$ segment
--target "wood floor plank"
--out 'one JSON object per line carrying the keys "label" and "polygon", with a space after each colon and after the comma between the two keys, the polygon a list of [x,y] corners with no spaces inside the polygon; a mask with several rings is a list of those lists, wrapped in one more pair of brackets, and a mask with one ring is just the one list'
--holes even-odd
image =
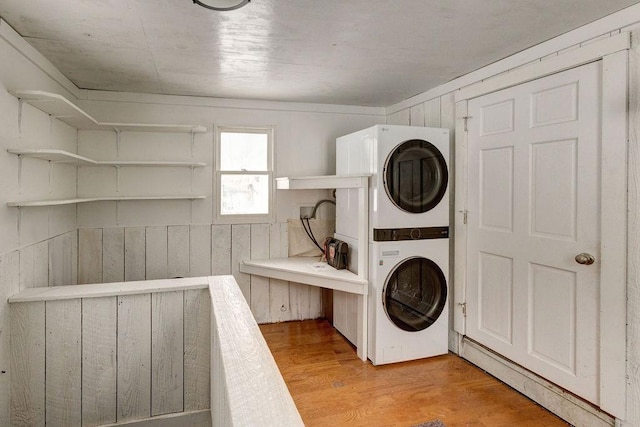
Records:
{"label": "wood floor plank", "polygon": [[478,427],[513,426],[567,426],[568,424],[519,393],[454,354],[376,367],[359,359],[354,348],[328,322],[321,320],[260,325],[262,332],[307,427],[332,425],[351,426],[411,426],[437,419],[443,421],[447,427],[474,425]]}

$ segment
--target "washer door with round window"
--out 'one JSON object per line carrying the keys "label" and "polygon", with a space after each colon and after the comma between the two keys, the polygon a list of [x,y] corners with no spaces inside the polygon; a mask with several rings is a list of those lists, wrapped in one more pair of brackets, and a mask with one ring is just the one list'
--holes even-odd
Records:
{"label": "washer door with round window", "polygon": [[405,331],[415,332],[423,330],[434,324],[442,313],[447,300],[447,285],[445,276],[437,264],[429,259],[421,257],[412,257],[404,260],[393,269],[387,278],[383,290],[383,307],[390,321],[399,328]]}
{"label": "washer door with round window", "polygon": [[427,212],[436,207],[443,198],[446,192],[448,183],[448,173],[446,161],[441,152],[431,143],[425,140],[417,139],[411,139],[400,144],[389,154],[384,167],[384,186],[387,194],[394,205],[403,211],[416,214]]}

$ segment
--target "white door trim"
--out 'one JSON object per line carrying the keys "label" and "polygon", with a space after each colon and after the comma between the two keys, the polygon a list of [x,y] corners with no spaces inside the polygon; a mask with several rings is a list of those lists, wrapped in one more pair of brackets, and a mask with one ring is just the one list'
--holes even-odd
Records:
{"label": "white door trim", "polygon": [[468,100],[463,100],[455,104],[455,174],[454,231],[454,275],[453,311],[453,330],[462,335],[466,335],[466,276],[467,254],[467,229],[466,224],[467,216],[468,184],[468,135],[467,128]]}
{"label": "white door trim", "polygon": [[625,32],[615,36],[595,42],[544,61],[536,63],[464,88],[456,93],[456,127],[455,142],[456,170],[454,294],[454,331],[465,334],[464,304],[466,289],[467,240],[466,217],[468,184],[467,143],[466,121],[474,118],[467,118],[467,101],[473,98],[530,81],[598,60],[603,60],[602,87],[602,176],[601,259],[607,260],[601,271],[600,366],[600,394],[601,408],[621,419],[625,419],[626,411],[625,398],[626,372],[625,360],[626,348],[626,297],[627,193],[627,139],[628,50],[630,46],[630,33]]}
{"label": "white door trim", "polygon": [[629,32],[624,32],[617,35],[591,43],[579,48],[568,51],[553,58],[543,60],[488,79],[461,89],[455,95],[455,101],[468,100],[483,95],[553,74],[582,65],[599,60],[608,55],[630,49],[631,45],[631,37]]}
{"label": "white door trim", "polygon": [[626,410],[625,400],[626,366],[626,291],[627,203],[628,101],[628,50],[603,56],[602,88],[601,201],[601,259],[606,262],[601,262],[600,294],[600,408],[625,420]]}

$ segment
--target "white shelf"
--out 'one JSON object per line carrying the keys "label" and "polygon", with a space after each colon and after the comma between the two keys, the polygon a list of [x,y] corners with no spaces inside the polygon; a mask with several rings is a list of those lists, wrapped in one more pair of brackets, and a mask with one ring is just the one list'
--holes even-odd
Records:
{"label": "white shelf", "polygon": [[204,289],[208,288],[208,277],[202,277],[171,279],[165,279],[108,283],[43,287],[26,289],[8,298],[8,303],[14,303],[48,301],[55,301],[82,298],[95,298],[115,296],[132,295],[156,292],[165,292],[181,290],[185,290]]}
{"label": "white shelf", "polygon": [[240,271],[244,273],[301,283],[362,295],[368,295],[368,281],[346,269],[337,270],[324,262],[320,262],[317,257],[293,257],[289,258],[283,258],[241,261]]}
{"label": "white shelf", "polygon": [[290,177],[276,178],[276,188],[285,190],[327,189],[362,188],[368,185],[369,175],[353,175],[345,176],[329,175],[327,176]]}
{"label": "white shelf", "polygon": [[199,162],[158,161],[98,161],[69,152],[63,150],[51,149],[7,149],[8,152],[19,156],[35,158],[37,159],[79,166],[91,166],[138,167],[204,167],[207,163]]}
{"label": "white shelf", "polygon": [[61,95],[37,90],[19,90],[10,92],[10,93],[40,110],[55,117],[64,122],[77,129],[88,130],[104,130],[166,132],[204,133],[206,130],[205,126],[180,124],[155,124],[131,123],[99,122],[87,113]]}
{"label": "white shelf", "polygon": [[188,200],[203,199],[207,197],[203,195],[188,195],[186,196],[123,196],[84,198],[62,199],[46,200],[24,201],[8,202],[6,206],[13,207],[37,207],[52,206],[84,203],[106,201],[135,201],[158,200]]}
{"label": "white shelf", "polygon": [[206,163],[200,162],[190,162],[168,161],[96,161],[96,166],[133,167],[202,167],[206,166]]}
{"label": "white shelf", "polygon": [[25,157],[29,157],[42,160],[51,161],[57,163],[62,163],[79,166],[96,165],[94,160],[65,151],[54,149],[6,149],[9,153]]}

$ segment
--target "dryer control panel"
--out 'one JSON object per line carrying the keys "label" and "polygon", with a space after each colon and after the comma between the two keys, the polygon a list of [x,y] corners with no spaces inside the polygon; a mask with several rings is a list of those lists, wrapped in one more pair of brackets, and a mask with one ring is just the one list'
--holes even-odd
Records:
{"label": "dryer control panel", "polygon": [[373,241],[378,242],[413,240],[438,239],[449,237],[449,227],[424,227],[420,228],[393,228],[381,229],[373,228]]}

